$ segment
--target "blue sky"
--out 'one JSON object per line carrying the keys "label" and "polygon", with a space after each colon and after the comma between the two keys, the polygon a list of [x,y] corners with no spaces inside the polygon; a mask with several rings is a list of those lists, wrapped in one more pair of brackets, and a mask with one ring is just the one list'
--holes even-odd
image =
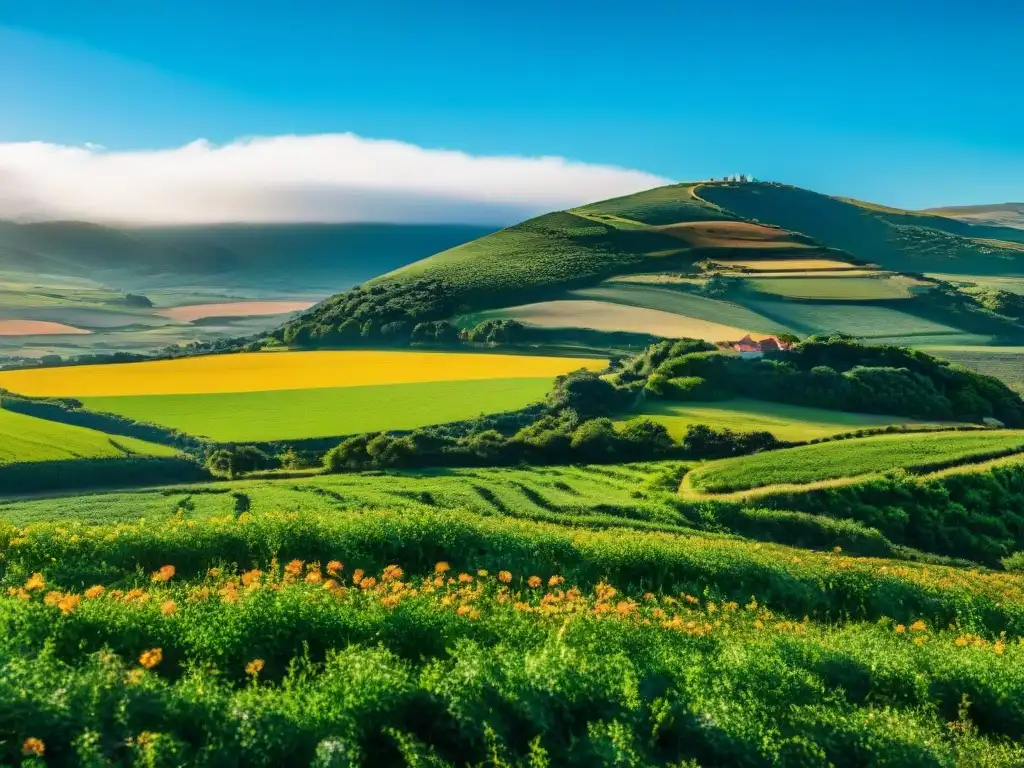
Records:
{"label": "blue sky", "polygon": [[1024,200],[1024,5],[1014,0],[982,0],[972,3],[866,0],[854,3],[789,0],[697,4],[662,0],[641,3],[561,2],[444,2],[291,0],[286,3],[180,0],[171,2],[0,0],[0,142],[41,141],[67,145],[99,144],[112,151],[174,148],[202,137],[217,144],[241,137],[345,132],[480,155],[556,155],[587,163],[610,164],[680,181],[742,171],[823,191],[909,207]]}

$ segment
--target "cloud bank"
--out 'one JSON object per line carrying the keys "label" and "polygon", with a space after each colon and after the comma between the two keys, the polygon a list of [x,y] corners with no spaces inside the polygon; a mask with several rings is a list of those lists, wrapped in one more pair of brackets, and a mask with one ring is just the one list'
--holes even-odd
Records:
{"label": "cloud bank", "polygon": [[669,181],[647,173],[614,167],[573,162],[557,157],[475,156],[456,151],[428,149],[397,141],[369,139],[349,133],[251,138],[217,146],[203,140],[170,150],[110,151],[92,144],[79,147],[38,142],[0,143],[0,218],[31,221],[72,219],[125,225],[301,222],[506,223],[549,210],[564,208],[665,184]]}

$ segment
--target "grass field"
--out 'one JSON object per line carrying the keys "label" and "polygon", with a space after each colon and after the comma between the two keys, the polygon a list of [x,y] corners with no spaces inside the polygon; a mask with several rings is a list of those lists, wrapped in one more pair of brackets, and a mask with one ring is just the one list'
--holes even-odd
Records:
{"label": "grass field", "polygon": [[410,429],[514,409],[542,400],[553,384],[551,376],[532,378],[499,378],[359,386],[222,393],[150,395],[82,398],[88,408],[174,428],[192,435],[222,442],[269,441],[338,436],[363,432]]}
{"label": "grass field", "polygon": [[477,313],[472,318],[477,321],[493,318],[513,318],[527,324],[544,328],[586,328],[604,331],[620,331],[651,334],[668,338],[691,337],[713,341],[740,338],[749,330],[667,311],[581,298],[592,294],[588,291],[572,293],[580,298],[543,302]]}
{"label": "grass field", "polygon": [[861,271],[856,266],[846,262],[830,259],[792,259],[762,258],[764,259],[728,260],[715,260],[715,263],[728,268],[745,269],[757,272],[822,271]]}
{"label": "grass field", "polygon": [[961,365],[981,373],[996,377],[1018,391],[1024,392],[1024,347],[966,346],[933,346],[921,347],[928,353]]}
{"label": "grass field", "polygon": [[951,432],[887,435],[822,443],[712,462],[703,465],[690,472],[687,477],[688,486],[700,492],[721,493],[787,484],[804,484],[833,479],[871,474],[900,468],[917,469],[1005,453],[1010,453],[1018,449],[1024,453],[1024,431],[1001,431]]}
{"label": "grass field", "polygon": [[0,655],[8,661],[0,692],[33,716],[12,718],[0,754],[6,764],[45,751],[47,763],[87,764],[104,743],[154,764],[322,765],[355,754],[357,764],[494,765],[555,765],[576,768],[599,765],[1016,765],[1024,758],[1024,650],[1024,576],[853,556],[715,536],[629,530],[619,525],[598,530],[438,509],[241,512],[237,506],[214,518],[177,517],[161,524],[77,525],[66,520],[1,530],[5,567],[0,578]]}
{"label": "grass field", "polygon": [[787,325],[801,335],[839,331],[866,339],[886,337],[907,337],[961,333],[959,329],[890,308],[850,303],[834,303],[810,304],[780,301],[753,300],[747,303],[750,308]]}
{"label": "grass field", "polygon": [[641,413],[666,426],[673,438],[680,439],[690,424],[704,424],[718,429],[727,428],[736,431],[769,431],[782,441],[805,441],[860,429],[902,424],[924,426],[923,422],[896,417],[842,412],[740,398],[721,402],[689,403],[649,402]]}
{"label": "grass field", "polygon": [[26,396],[71,397],[105,397],[139,395],[230,393],[464,380],[552,377],[582,367],[600,371],[606,362],[590,359],[491,354],[397,351],[320,351],[313,352],[243,353],[126,364],[80,366],[0,372],[0,387]]}
{"label": "grass field", "polygon": [[29,462],[37,462],[84,458],[117,458],[131,455],[150,456],[175,456],[177,451],[169,447],[120,436],[114,437],[94,430],[53,422],[0,409],[0,465]]}
{"label": "grass field", "polygon": [[852,301],[865,301],[910,298],[912,294],[907,285],[900,281],[882,277],[837,277],[763,278],[754,277],[745,279],[745,283],[758,292],[777,295],[789,298]]}
{"label": "grass field", "polygon": [[669,312],[709,322],[762,333],[785,332],[788,328],[750,309],[731,302],[702,297],[669,287],[657,287],[646,285],[627,285],[609,283],[597,287],[577,290],[569,294],[575,297]]}

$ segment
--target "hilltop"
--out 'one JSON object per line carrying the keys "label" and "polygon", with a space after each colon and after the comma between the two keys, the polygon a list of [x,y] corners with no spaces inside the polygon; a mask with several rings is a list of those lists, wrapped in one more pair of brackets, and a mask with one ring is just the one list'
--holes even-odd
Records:
{"label": "hilltop", "polygon": [[634,350],[656,338],[699,337],[709,341],[735,340],[748,333],[808,335],[839,331],[874,342],[950,347],[1003,345],[1024,343],[1019,294],[1024,293],[1024,230],[899,209],[768,182],[713,181],[672,185],[539,216],[384,274],[351,291],[337,295],[283,328],[278,339],[299,347],[453,342],[460,333],[463,340],[585,346],[606,351]]}

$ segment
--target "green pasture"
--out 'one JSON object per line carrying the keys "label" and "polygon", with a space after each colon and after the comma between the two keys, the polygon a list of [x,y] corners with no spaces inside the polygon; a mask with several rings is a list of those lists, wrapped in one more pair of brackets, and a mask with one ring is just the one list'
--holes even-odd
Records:
{"label": "green pasture", "polygon": [[727,428],[736,431],[769,431],[779,439],[786,441],[805,441],[851,431],[897,425],[925,426],[925,422],[891,416],[851,413],[741,398],[726,401],[681,403],[650,401],[638,413],[664,425],[675,439],[680,439],[691,424],[703,424],[718,429]]}
{"label": "green pasture", "polygon": [[805,303],[786,301],[753,300],[744,302],[749,308],[786,325],[801,335],[806,335],[836,331],[867,339],[883,337],[910,337],[961,333],[960,329],[891,308],[866,304],[844,303]]}
{"label": "green pasture", "polygon": [[805,484],[826,480],[872,474],[896,469],[921,470],[1009,454],[1018,450],[1024,453],[1024,430],[1005,431],[942,432],[883,435],[864,438],[841,440],[715,461],[700,466],[687,474],[687,485],[694,490],[709,493],[723,493],[786,484]]}
{"label": "green pasture", "polygon": [[982,275],[930,273],[926,277],[949,282],[975,284],[982,287],[1006,291],[1011,293],[1024,294],[1024,275]]}
{"label": "green pasture", "polygon": [[798,299],[853,301],[868,301],[910,298],[912,294],[905,283],[886,277],[788,277],[744,277],[744,284],[760,293]]}
{"label": "green pasture", "polygon": [[77,459],[82,458],[118,458],[132,455],[149,456],[173,456],[177,454],[176,449],[127,437],[113,436],[89,429],[45,420],[0,409],[0,465],[19,463]]}
{"label": "green pasture", "polygon": [[94,410],[118,414],[138,421],[155,423],[218,442],[257,442],[338,436],[366,432],[411,429],[515,409],[543,399],[551,387],[552,379],[544,377],[435,382],[315,389],[217,394],[133,396],[83,398],[85,405]]}

